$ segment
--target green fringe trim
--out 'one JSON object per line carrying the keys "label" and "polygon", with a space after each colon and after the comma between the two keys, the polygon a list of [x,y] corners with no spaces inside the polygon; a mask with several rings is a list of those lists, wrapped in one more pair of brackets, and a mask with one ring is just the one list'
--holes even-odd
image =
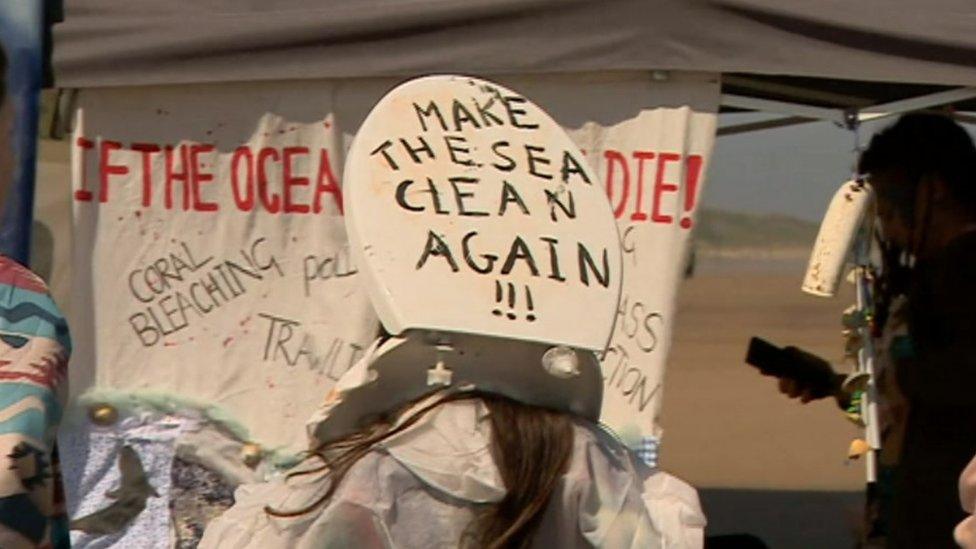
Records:
{"label": "green fringe trim", "polygon": [[[87,422],[87,410],[94,404],[107,404],[114,407],[121,415],[129,415],[145,411],[182,416],[186,416],[188,411],[196,412],[203,418],[229,433],[242,442],[261,442],[252,440],[249,430],[228,411],[220,406],[204,401],[157,391],[146,390],[142,391],[124,391],[112,389],[92,389],[79,396],[70,414],[76,422],[84,417]],[[300,454],[286,451],[281,447],[271,449],[261,445],[272,466],[278,469],[287,469],[299,463],[304,457]]]}

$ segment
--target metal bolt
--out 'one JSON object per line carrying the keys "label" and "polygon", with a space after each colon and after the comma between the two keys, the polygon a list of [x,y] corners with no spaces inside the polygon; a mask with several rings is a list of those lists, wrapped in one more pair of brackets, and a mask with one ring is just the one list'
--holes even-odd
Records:
{"label": "metal bolt", "polygon": [[107,426],[115,424],[118,420],[118,411],[113,406],[103,403],[93,405],[89,409],[89,418],[94,424],[102,426]]}

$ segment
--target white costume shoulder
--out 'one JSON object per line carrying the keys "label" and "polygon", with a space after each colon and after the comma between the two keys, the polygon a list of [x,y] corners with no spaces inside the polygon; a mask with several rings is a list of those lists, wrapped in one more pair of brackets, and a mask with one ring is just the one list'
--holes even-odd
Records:
{"label": "white costume shoulder", "polygon": [[[283,512],[302,508],[316,501],[329,486],[323,472],[301,476],[288,481],[244,486],[237,491],[237,504],[209,526],[200,548],[333,548],[355,546],[360,549],[456,547],[482,506],[501,500],[506,492],[490,450],[491,436],[486,406],[478,400],[448,402],[436,408],[416,424],[389,439],[355,464],[328,502],[297,518],[276,518],[265,513],[265,505]],[[624,447],[595,427],[576,423],[571,465],[554,494],[535,538],[537,547],[605,547],[609,548],[700,547],[704,522],[694,491],[672,477],[640,467]]]}

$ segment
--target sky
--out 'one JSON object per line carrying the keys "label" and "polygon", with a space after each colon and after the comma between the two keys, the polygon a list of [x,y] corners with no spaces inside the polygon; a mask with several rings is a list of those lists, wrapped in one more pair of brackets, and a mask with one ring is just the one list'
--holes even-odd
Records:
{"label": "sky", "polygon": [[[832,195],[841,184],[850,178],[855,160],[853,132],[828,122],[817,122],[788,127],[720,137],[716,142],[702,203],[702,207],[749,213],[780,214],[812,221],[820,220]],[[720,126],[777,117],[766,115],[739,114],[720,115]],[[860,141],[865,147],[874,132],[892,123],[895,118],[864,124],[860,132]]]}

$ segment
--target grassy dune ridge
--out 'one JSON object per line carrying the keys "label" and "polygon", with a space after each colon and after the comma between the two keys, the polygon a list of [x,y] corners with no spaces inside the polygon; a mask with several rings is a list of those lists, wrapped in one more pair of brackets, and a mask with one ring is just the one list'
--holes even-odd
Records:
{"label": "grassy dune ridge", "polygon": [[817,234],[818,227],[816,223],[776,214],[756,214],[733,212],[706,208],[699,212],[695,231],[693,235],[696,251],[709,255],[747,254],[749,253],[801,255],[808,254]]}

